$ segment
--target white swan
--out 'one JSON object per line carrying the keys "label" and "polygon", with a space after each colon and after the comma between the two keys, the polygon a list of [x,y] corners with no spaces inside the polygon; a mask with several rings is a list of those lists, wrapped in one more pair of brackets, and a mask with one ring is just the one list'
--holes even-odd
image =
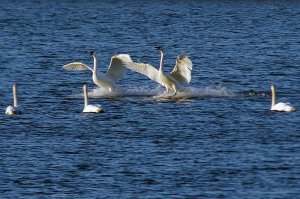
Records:
{"label": "white swan", "polygon": [[111,59],[110,65],[106,73],[100,73],[98,70],[98,65],[97,61],[96,54],[93,50],[89,53],[93,56],[94,60],[94,65],[93,69],[90,67],[80,62],[74,62],[64,65],[63,68],[67,70],[88,70],[92,71],[93,75],[92,74],[93,82],[103,90],[110,91],[110,92],[119,88],[117,86],[115,83],[119,80],[123,78],[124,73],[125,69],[124,67],[124,63],[132,61],[130,55],[126,54],[121,54],[113,56]]}
{"label": "white swan", "polygon": [[271,109],[269,110],[273,111],[286,112],[290,112],[295,111],[295,109],[292,105],[287,102],[285,103],[281,102],[276,104],[275,99],[276,101],[276,90],[274,85],[271,85],[272,99]]}
{"label": "white swan", "polygon": [[181,55],[177,57],[175,66],[170,75],[166,75],[163,70],[164,52],[164,51],[163,47],[159,46],[160,47],[154,47],[161,52],[160,65],[159,70],[148,64],[139,63],[133,62],[126,62],[126,67],[134,71],[142,74],[150,78],[150,79],[155,81],[165,87],[167,93],[171,91],[173,91],[175,96],[180,88],[180,84],[184,83],[188,84],[191,80],[191,76],[192,64],[191,60],[185,55]]}
{"label": "white swan", "polygon": [[17,101],[17,94],[16,83],[14,83],[13,88],[13,106],[11,105],[6,108],[5,114],[10,115],[18,114],[17,107],[18,106]]}
{"label": "white swan", "polygon": [[88,97],[87,88],[86,84],[83,85],[84,99],[84,108],[83,113],[99,113],[104,112],[101,106],[99,105],[89,105],[88,102]]}

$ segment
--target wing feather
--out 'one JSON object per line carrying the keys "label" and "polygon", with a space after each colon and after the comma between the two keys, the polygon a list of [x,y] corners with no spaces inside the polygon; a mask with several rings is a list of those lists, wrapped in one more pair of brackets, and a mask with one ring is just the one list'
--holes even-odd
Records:
{"label": "wing feather", "polygon": [[134,62],[128,62],[126,65],[127,68],[133,71],[137,72],[146,76],[152,80],[158,83],[160,83],[158,76],[158,70],[149,64],[140,63]]}
{"label": "wing feather", "polygon": [[93,71],[93,69],[92,69],[88,66],[80,62],[71,62],[73,63],[69,63],[63,66],[64,69],[67,70],[89,70]]}
{"label": "wing feather", "polygon": [[192,65],[193,65],[191,60],[190,60],[188,56],[184,55],[179,55],[176,60],[176,62],[175,66],[170,75],[173,78],[180,83],[189,83],[191,80],[191,75]]}
{"label": "wing feather", "polygon": [[123,77],[125,73],[125,64],[132,61],[130,55],[126,54],[120,54],[112,57],[111,60],[110,65],[106,74],[110,79],[115,81],[115,82],[123,78]]}

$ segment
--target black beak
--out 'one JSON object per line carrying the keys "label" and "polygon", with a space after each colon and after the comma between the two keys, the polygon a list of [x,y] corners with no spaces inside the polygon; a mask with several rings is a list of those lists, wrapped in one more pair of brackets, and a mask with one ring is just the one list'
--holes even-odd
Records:
{"label": "black beak", "polygon": [[90,55],[93,55],[94,54],[94,50],[91,50],[90,53]]}
{"label": "black beak", "polygon": [[155,48],[156,50],[160,50],[162,46],[156,46]]}

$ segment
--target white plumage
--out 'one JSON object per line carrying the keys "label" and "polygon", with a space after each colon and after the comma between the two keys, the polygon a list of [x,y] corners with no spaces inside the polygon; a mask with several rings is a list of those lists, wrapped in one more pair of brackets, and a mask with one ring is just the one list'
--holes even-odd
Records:
{"label": "white plumage", "polygon": [[93,77],[93,82],[103,90],[110,91],[112,91],[118,89],[117,85],[116,84],[117,81],[123,78],[125,70],[124,65],[127,62],[132,62],[130,55],[126,54],[122,54],[116,55],[111,58],[111,60],[110,64],[106,73],[103,73],[99,72],[98,68],[98,64],[95,51],[91,51],[90,54],[93,56],[94,60],[94,67],[92,68],[80,62],[74,62],[64,65],[63,68],[67,70],[88,70],[92,71],[93,74],[92,79]]}
{"label": "white plumage", "polygon": [[12,115],[17,114],[16,107],[15,107],[11,105],[7,107],[5,113],[7,115]]}
{"label": "white plumage", "polygon": [[168,75],[165,74],[163,70],[164,53],[164,49],[160,46],[155,48],[161,52],[161,54],[160,65],[159,70],[148,64],[133,62],[126,62],[126,67],[134,71],[144,75],[148,77],[152,80],[155,81],[165,87],[167,92],[173,91],[175,96],[179,90],[181,84],[186,83],[188,84],[191,80],[191,75],[192,65],[193,65],[190,59],[185,55],[181,55],[177,57],[175,66],[171,73]]}
{"label": "white plumage", "polygon": [[17,107],[18,106],[17,101],[17,92],[16,83],[14,83],[13,88],[13,99],[14,105],[12,106],[13,105],[9,105],[6,109],[5,114],[10,115],[18,114]]}
{"label": "white plumage", "polygon": [[287,102],[283,103],[285,102],[280,102],[276,104],[276,90],[274,85],[271,85],[272,99],[271,109],[269,110],[273,111],[286,112],[290,112],[295,111],[295,108],[289,103]]}
{"label": "white plumage", "polygon": [[88,102],[88,97],[87,88],[86,84],[83,85],[84,99],[84,106],[83,113],[99,113],[104,112],[101,106],[102,105],[89,105]]}

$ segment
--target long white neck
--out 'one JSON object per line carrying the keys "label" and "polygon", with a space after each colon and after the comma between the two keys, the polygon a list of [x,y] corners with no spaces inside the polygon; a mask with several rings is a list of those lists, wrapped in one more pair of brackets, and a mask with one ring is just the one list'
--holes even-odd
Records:
{"label": "long white neck", "polygon": [[87,88],[86,84],[83,85],[84,97],[84,101],[85,107],[88,106],[88,97]]}
{"label": "long white neck", "polygon": [[93,76],[97,77],[97,72],[98,66],[97,59],[95,54],[93,54],[94,62],[94,66],[93,71],[94,69],[93,74]]}
{"label": "long white neck", "polygon": [[276,91],[274,86],[272,84],[271,88],[272,94],[272,102],[271,106],[274,107],[276,102]]}
{"label": "long white neck", "polygon": [[163,73],[163,69],[164,57],[164,52],[163,51],[159,51],[161,52],[160,65],[159,72]]}
{"label": "long white neck", "polygon": [[13,97],[14,103],[14,107],[17,107],[17,95],[16,82],[13,86]]}

